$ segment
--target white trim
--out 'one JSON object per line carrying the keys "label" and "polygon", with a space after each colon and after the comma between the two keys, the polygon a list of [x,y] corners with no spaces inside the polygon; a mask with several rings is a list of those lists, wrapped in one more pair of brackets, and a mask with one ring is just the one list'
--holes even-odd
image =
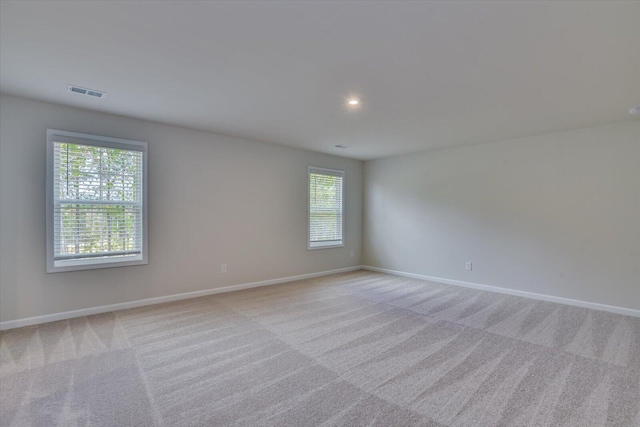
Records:
{"label": "white trim", "polygon": [[[345,246],[345,222],[346,216],[345,209],[346,173],[344,170],[332,169],[313,166],[308,166],[307,173],[307,251],[322,249],[341,248]],[[328,175],[340,177],[342,178],[342,204],[341,208],[342,220],[342,234],[340,244],[312,246],[311,237],[311,206],[310,179],[312,171],[316,171]]]}
{"label": "white trim", "polygon": [[[148,143],[146,142],[52,129],[47,128],[46,133],[46,248],[46,272],[50,273],[118,267],[141,265],[148,265]],[[142,152],[142,229],[141,256],[126,260],[118,258],[97,260],[98,259],[62,262],[57,263],[54,259],[54,207],[55,203],[54,186],[54,142],[63,141],[87,145],[111,148],[116,148]]]}
{"label": "white trim", "polygon": [[360,270],[361,265],[337,269],[286,277],[209,289],[146,299],[69,311],[33,317],[0,322],[0,331],[21,327],[34,325],[79,317],[108,312],[139,307],[156,304],[169,302],[234,291],[278,284],[324,276]]}
{"label": "white trim", "polygon": [[0,322],[0,331],[96,314],[163,303],[234,291],[278,284],[318,277],[360,270],[360,269],[452,285],[511,295],[598,310],[636,317],[640,317],[640,310],[633,309],[559,297],[533,293],[486,285],[392,270],[363,265],[300,275],[210,289],[132,301],[57,313],[33,317]]}
{"label": "white trim", "polygon": [[361,269],[377,272],[435,282],[452,285],[511,295],[568,305],[610,312],[618,314],[636,317],[640,317],[640,310],[597,303],[554,296],[523,291],[456,280],[442,278],[376,267],[363,265]]}

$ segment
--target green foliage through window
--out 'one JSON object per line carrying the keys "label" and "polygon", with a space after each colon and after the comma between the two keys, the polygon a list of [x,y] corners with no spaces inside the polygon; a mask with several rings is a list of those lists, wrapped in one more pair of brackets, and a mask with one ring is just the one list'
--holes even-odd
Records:
{"label": "green foliage through window", "polygon": [[326,245],[342,245],[343,233],[342,227],[343,223],[343,176],[333,174],[323,173],[319,171],[311,170],[309,176],[309,217],[310,221],[309,228],[310,247],[318,247]]}
{"label": "green foliage through window", "polygon": [[136,151],[77,144],[54,142],[54,214],[55,240],[54,259],[86,258],[122,256],[139,253],[141,249],[142,205],[142,152]]}

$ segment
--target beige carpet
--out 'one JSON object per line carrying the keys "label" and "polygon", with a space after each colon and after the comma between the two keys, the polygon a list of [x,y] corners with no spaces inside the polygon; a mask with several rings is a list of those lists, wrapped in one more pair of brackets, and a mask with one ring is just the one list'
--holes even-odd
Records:
{"label": "beige carpet", "polygon": [[640,319],[636,318],[363,271],[87,317],[7,331],[0,335],[1,426],[458,426],[640,426]]}

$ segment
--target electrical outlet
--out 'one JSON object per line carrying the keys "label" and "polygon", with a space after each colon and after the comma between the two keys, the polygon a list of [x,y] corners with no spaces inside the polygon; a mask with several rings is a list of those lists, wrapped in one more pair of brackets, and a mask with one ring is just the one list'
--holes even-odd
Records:
{"label": "electrical outlet", "polygon": [[221,267],[221,273],[227,273],[227,264],[222,264]]}
{"label": "electrical outlet", "polygon": [[466,262],[465,268],[467,271],[471,271],[472,269],[472,262]]}
{"label": "electrical outlet", "polygon": [[354,251],[350,251],[350,257],[353,258],[354,256]]}

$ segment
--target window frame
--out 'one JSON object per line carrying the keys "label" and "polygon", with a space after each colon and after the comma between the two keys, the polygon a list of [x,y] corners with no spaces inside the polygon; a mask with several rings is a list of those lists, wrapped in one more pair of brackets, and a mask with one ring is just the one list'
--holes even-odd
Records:
{"label": "window frame", "polygon": [[[307,250],[315,250],[337,248],[345,247],[345,206],[346,174],[344,170],[324,168],[325,167],[308,166],[307,181]],[[333,244],[312,246],[311,237],[311,173],[314,172],[322,174],[323,172],[329,175],[338,176],[342,177],[342,201],[341,205],[342,219],[342,227],[341,244]]]}
{"label": "window frame", "polygon": [[[52,129],[46,129],[46,136],[46,272],[51,273],[108,268],[148,264],[148,143],[146,142]],[[75,260],[66,262],[62,265],[56,266],[55,256],[55,231],[54,218],[55,214],[54,147],[54,142],[67,142],[107,148],[116,148],[142,152],[142,224],[141,255],[135,259],[123,261],[116,258],[112,259],[107,258]],[[65,141],[58,141],[55,137],[61,137]]]}

